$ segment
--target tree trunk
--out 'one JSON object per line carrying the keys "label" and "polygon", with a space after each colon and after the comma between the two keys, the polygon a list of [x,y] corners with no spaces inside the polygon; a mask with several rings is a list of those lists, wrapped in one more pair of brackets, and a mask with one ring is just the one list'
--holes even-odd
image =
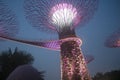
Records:
{"label": "tree trunk", "polygon": [[63,42],[62,41],[61,48],[61,77],[62,79],[60,80],[91,80],[90,75],[89,77],[88,71],[87,69],[85,60],[82,53],[80,49],[80,45],[77,41],[73,40],[67,40]]}

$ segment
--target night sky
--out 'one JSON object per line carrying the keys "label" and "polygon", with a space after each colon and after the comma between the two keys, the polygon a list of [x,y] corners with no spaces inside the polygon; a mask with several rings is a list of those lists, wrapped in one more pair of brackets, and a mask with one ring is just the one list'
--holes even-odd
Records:
{"label": "night sky", "polygon": [[[82,50],[83,54],[88,54],[93,55],[95,59],[90,63],[88,65],[89,71],[92,76],[97,72],[106,72],[108,71],[120,69],[120,48],[111,48],[105,47],[104,43],[107,38],[114,32],[120,30],[120,0],[100,0],[99,2],[98,9],[94,15],[94,17],[87,23],[83,26],[77,26],[82,28],[77,28],[76,33],[82,40],[83,42],[82,46]],[[45,80],[60,80],[60,53],[59,51],[55,51],[49,50],[42,48],[34,46],[32,46],[21,43],[9,41],[4,41],[0,42],[0,51],[3,51],[8,49],[9,48],[15,49],[15,47],[18,47],[18,49],[23,50],[24,50],[30,53],[34,56],[35,60],[33,64],[34,67],[41,71],[45,71]],[[32,40],[46,40],[57,39],[58,37],[58,36],[53,34],[53,33],[40,32],[40,31],[34,28],[29,24],[25,18],[25,15],[23,7],[24,0],[3,0],[16,15],[19,22],[19,33],[15,36],[21,39]]]}

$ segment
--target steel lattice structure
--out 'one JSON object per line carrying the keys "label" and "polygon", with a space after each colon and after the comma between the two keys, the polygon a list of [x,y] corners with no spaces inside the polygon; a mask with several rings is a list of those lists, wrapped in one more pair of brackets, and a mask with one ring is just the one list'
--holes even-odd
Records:
{"label": "steel lattice structure", "polygon": [[[76,36],[75,31],[75,27],[80,26],[85,23],[89,21],[89,20],[93,15],[97,7],[98,0],[25,0],[25,5],[24,5],[26,17],[29,22],[34,26],[32,27],[36,27],[40,30],[44,30],[46,31],[50,30],[51,32],[53,31],[58,33],[59,39],[59,40],[44,42],[37,42],[28,40],[24,40],[8,37],[10,36],[4,35],[0,35],[0,37],[5,39],[20,42],[30,44],[42,47],[47,48],[54,50],[60,50],[61,52],[61,80],[91,80],[90,76],[88,72],[87,67],[84,56],[82,53],[81,48],[80,48],[82,44],[82,40]],[[1,31],[3,31],[5,30],[2,30],[0,27]],[[0,33],[0,34],[4,34],[5,33]]]}

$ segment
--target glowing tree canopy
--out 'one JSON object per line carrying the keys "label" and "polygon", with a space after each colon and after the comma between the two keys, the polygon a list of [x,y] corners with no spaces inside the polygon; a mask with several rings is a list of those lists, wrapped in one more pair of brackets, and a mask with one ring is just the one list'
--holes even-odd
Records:
{"label": "glowing tree canopy", "polygon": [[67,26],[72,26],[72,23],[73,25],[76,21],[75,20],[77,17],[77,12],[76,8],[75,8],[70,4],[64,3],[60,3],[62,4],[58,4],[52,8],[50,13],[50,17],[51,21],[50,19],[52,25],[55,25],[55,27],[60,27],[61,28],[66,26],[69,27]]}
{"label": "glowing tree canopy", "polygon": [[108,47],[113,48],[120,47],[120,29],[118,29],[118,30],[113,33],[113,34],[109,36],[105,42],[105,46]]}
{"label": "glowing tree canopy", "polygon": [[97,7],[98,0],[25,0],[25,7],[26,17],[33,26],[39,28],[41,30],[47,29],[48,30],[49,28],[58,32],[60,32],[64,27],[68,28],[66,27],[72,27],[69,29],[75,29],[73,28],[79,25],[81,25],[88,21],[93,15]]}
{"label": "glowing tree canopy", "polygon": [[14,36],[17,32],[18,34],[18,24],[15,14],[9,9],[7,5],[6,5],[2,2],[0,0],[0,35],[9,36]]}

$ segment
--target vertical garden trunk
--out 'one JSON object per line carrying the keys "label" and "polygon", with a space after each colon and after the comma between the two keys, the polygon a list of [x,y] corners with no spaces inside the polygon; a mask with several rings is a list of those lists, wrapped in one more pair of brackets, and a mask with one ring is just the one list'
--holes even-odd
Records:
{"label": "vertical garden trunk", "polygon": [[88,71],[86,66],[86,62],[85,61],[82,53],[80,49],[80,45],[77,41],[73,40],[70,40],[62,42],[61,47],[61,77],[62,79],[60,80],[91,80],[90,75],[89,77]]}

